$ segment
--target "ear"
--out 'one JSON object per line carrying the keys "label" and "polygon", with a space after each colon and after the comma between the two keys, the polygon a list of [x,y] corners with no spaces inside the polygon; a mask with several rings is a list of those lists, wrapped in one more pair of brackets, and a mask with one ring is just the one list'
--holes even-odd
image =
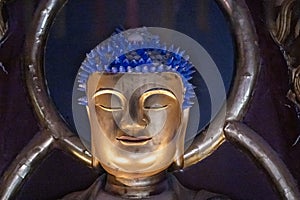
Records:
{"label": "ear", "polygon": [[97,169],[101,166],[99,161],[94,157],[96,156],[92,156],[92,167],[96,169]]}
{"label": "ear", "polygon": [[103,73],[95,72],[91,74],[88,78],[86,84],[86,95],[88,100],[90,100],[94,94],[97,88],[99,79],[101,78],[102,74]]}
{"label": "ear", "polygon": [[91,138],[91,144],[90,142],[91,150],[92,158],[91,163],[91,167],[95,169],[101,168],[99,167],[101,166],[99,161],[93,154],[95,151],[94,142],[92,133],[95,128],[95,123],[97,123],[95,119],[94,120],[92,119],[96,117],[90,115],[94,115],[95,111],[93,106],[90,107],[90,109],[87,105],[86,108],[90,124]]}
{"label": "ear", "polygon": [[181,124],[179,128],[178,137],[176,143],[176,152],[174,158],[175,159],[169,169],[170,171],[174,171],[182,169],[184,166],[184,148],[186,131],[189,117],[189,109],[191,108],[185,108],[182,113]]}

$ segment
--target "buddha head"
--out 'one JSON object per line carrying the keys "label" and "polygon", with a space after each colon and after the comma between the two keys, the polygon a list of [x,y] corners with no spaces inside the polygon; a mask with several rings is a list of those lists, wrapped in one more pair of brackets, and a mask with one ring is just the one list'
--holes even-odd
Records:
{"label": "buddha head", "polygon": [[145,28],[117,34],[91,51],[82,64],[79,74],[79,88],[85,96],[79,99],[80,104],[86,106],[91,130],[91,151],[94,163],[99,163],[110,174],[117,177],[130,178],[140,178],[154,175],[165,170],[172,165],[180,168],[183,164],[184,142],[189,112],[194,94],[193,87],[189,81],[193,72],[193,66],[183,54],[177,50],[168,49],[160,42],[158,37],[150,34]]}

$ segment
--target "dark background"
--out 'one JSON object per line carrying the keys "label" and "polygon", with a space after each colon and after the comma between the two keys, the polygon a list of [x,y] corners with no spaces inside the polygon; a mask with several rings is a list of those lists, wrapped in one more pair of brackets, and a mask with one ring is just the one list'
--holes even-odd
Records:
{"label": "dark background", "polygon": [[[226,19],[221,17],[215,3],[208,3],[198,4],[199,1],[179,1],[175,4],[171,4],[172,1],[157,1],[158,3],[142,3],[132,0],[126,4],[125,1],[99,1],[93,4],[90,0],[81,7],[79,1],[70,1],[66,12],[58,15],[74,21],[57,21],[51,33],[46,51],[46,73],[50,91],[55,102],[61,109],[67,108],[61,111],[72,127],[67,103],[61,101],[60,98],[69,99],[68,92],[60,92],[71,86],[75,71],[64,71],[69,68],[50,68],[59,64],[68,65],[79,65],[86,53],[102,40],[109,36],[116,26],[123,25],[127,28],[141,26],[158,26],[176,29],[198,40],[207,50],[224,73],[232,73],[232,69],[225,70],[233,61],[232,43],[225,23],[219,22]],[[294,105],[285,97],[289,88],[288,77],[288,69],[279,49],[273,42],[265,26],[263,9],[261,0],[247,0],[248,4],[258,32],[262,63],[261,70],[251,106],[244,120],[246,124],[258,133],[275,149],[279,156],[287,165],[296,180],[300,180],[300,143],[293,145],[300,132],[299,120]],[[28,99],[24,83],[20,61],[23,44],[33,13],[38,1],[26,1],[16,0],[9,3],[6,8],[9,22],[9,28],[8,39],[0,46],[0,60],[8,71],[8,75],[0,70],[0,173],[1,175],[20,151],[39,130],[38,125]],[[185,186],[195,189],[204,189],[228,195],[233,199],[278,199],[263,172],[241,152],[226,142],[210,157],[176,175]],[[70,192],[86,188],[95,180],[97,174],[72,158],[57,150],[52,153],[31,176],[24,186],[17,199],[54,199]],[[88,29],[77,26],[86,18],[90,18],[93,25]],[[68,73],[69,80],[64,86],[59,82]],[[69,43],[62,43],[65,35],[71,36]],[[155,13],[161,13],[161,8],[168,17],[158,16]],[[224,81],[230,85],[230,76]],[[75,58],[62,60],[59,54],[66,58]],[[93,19],[93,12],[87,11],[93,11],[98,14]],[[55,91],[59,91],[61,95],[55,96]],[[212,13],[213,17],[205,18]],[[205,29],[198,29],[193,27],[201,27]],[[147,12],[140,12],[152,8]],[[195,8],[204,8],[199,10]]]}

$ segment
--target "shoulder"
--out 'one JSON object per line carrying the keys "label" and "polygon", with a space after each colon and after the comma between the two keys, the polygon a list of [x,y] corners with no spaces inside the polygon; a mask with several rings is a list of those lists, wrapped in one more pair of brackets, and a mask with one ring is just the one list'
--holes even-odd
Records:
{"label": "shoulder", "polygon": [[175,192],[178,198],[178,199],[195,200],[229,200],[231,199],[225,196],[226,195],[219,194],[204,190],[195,191],[185,187],[177,180],[175,176],[171,175],[170,175],[169,179],[171,182],[173,189]]}
{"label": "shoulder", "polygon": [[61,200],[84,200],[95,199],[97,194],[98,194],[100,189],[101,191],[103,187],[103,181],[105,178],[106,177],[102,175],[88,188],[86,190],[74,192],[67,195],[60,199]]}
{"label": "shoulder", "polygon": [[211,192],[205,190],[201,190],[199,191],[198,191],[194,198],[194,200],[229,200],[231,199],[221,194],[219,194]]}

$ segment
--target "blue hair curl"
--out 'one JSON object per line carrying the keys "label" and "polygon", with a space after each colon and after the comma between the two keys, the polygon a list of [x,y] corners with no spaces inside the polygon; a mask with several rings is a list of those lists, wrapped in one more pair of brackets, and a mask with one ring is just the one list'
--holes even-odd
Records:
{"label": "blue hair curl", "polygon": [[[115,73],[129,73],[133,72],[138,73],[154,73],[167,72],[169,71],[178,73],[181,76],[185,90],[184,100],[182,105],[183,109],[190,107],[194,103],[190,100],[195,96],[193,85],[188,81],[192,79],[192,75],[195,71],[193,66],[189,60],[189,56],[184,56],[184,51],[180,51],[180,49],[173,46],[167,48],[166,44],[161,44],[159,37],[149,33],[146,28],[139,28],[132,32],[121,32],[112,36],[97,46],[89,53],[88,53],[79,70],[78,87],[80,91],[86,92],[86,85],[88,78],[91,74],[96,72]],[[78,103],[82,105],[87,105],[87,99],[86,96],[78,99]]]}

